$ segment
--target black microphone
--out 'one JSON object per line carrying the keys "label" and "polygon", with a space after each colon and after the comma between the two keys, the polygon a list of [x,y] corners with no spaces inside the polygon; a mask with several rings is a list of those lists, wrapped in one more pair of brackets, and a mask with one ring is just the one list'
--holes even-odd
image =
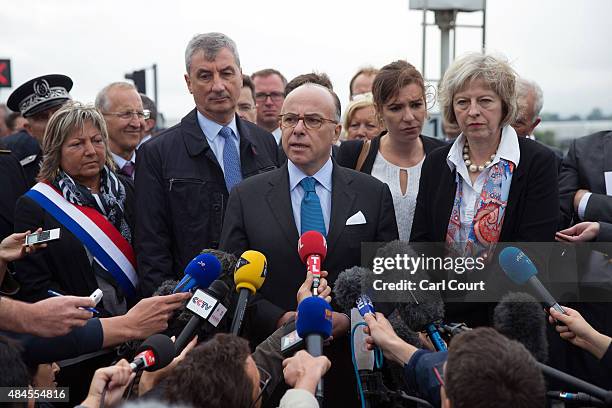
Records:
{"label": "black microphone", "polygon": [[546,376],[553,378],[570,386],[577,390],[580,390],[602,401],[603,401],[604,406],[612,407],[612,391],[606,390],[563,372],[554,368],[548,366],[539,362],[537,362],[538,367],[542,370],[542,373]]}
{"label": "black microphone", "polygon": [[[407,290],[404,300],[400,303],[396,303],[396,307],[402,319],[410,329],[418,331],[426,331],[428,336],[437,351],[445,351],[447,348],[436,325],[444,319],[445,314],[444,303],[438,290],[425,290],[418,289],[414,290]],[[399,257],[418,258],[416,253],[409,243],[395,240],[388,243],[377,251],[376,256],[382,258],[394,258]],[[410,271],[411,276],[410,280],[414,282],[421,280],[429,280],[426,271],[420,269]],[[397,264],[391,269],[387,268],[387,273],[391,273],[397,276],[401,276],[407,272],[405,270],[397,269]]]}
{"label": "black microphone", "polygon": [[516,293],[509,293],[503,297],[494,310],[493,321],[494,328],[499,332],[509,338],[516,340],[525,346],[539,362],[546,362],[548,358],[548,345],[546,333],[546,316],[539,302],[529,294],[518,292]]}
{"label": "black microphone", "polygon": [[439,291],[435,290],[411,290],[413,302],[399,303],[396,304],[400,317],[410,329],[417,331],[425,330],[432,343],[437,351],[441,351],[448,350],[437,327],[437,323],[443,321],[445,314],[445,308]]}
{"label": "black microphone", "polygon": [[[525,294],[509,294],[503,298],[499,305],[494,309],[494,316],[495,328],[501,333],[522,343],[538,361],[536,363],[544,375],[568,385],[574,389],[582,391],[603,401],[608,406],[612,406],[612,392],[608,391],[542,363],[547,357],[547,342],[545,332],[546,328],[546,317],[538,306],[540,313],[536,312],[537,301]],[[526,302],[530,297],[533,302]],[[519,306],[521,300],[523,304]]]}
{"label": "black microphone", "polygon": [[137,350],[137,354],[134,358],[130,365],[133,371],[137,371],[143,368],[148,371],[155,371],[165,367],[174,359],[174,344],[168,336],[161,334],[154,334],[141,343]]}
{"label": "black microphone", "polygon": [[527,255],[517,247],[506,247],[499,253],[499,264],[509,278],[518,285],[523,285],[527,283],[537,294],[539,298],[543,301],[548,308],[553,308],[560,313],[566,314],[563,308],[558,304],[554,298],[537,277],[537,269],[535,265]]}
{"label": "black microphone", "polygon": [[179,355],[193,337],[196,331],[204,321],[208,322],[212,330],[217,327],[227,311],[227,307],[222,303],[227,296],[230,290],[229,286],[224,282],[220,280],[215,280],[210,284],[209,288],[204,290],[200,289],[197,290],[187,304],[186,308],[194,313],[187,324],[183,329],[177,339],[174,345],[175,355]]}
{"label": "black microphone", "polygon": [[566,392],[562,391],[547,391],[546,395],[548,399],[552,399],[561,401],[566,402],[569,404],[576,403],[581,403],[581,405],[586,405],[596,407],[601,407],[605,406],[603,401],[597,398],[591,396],[587,394],[581,392],[575,393]]}

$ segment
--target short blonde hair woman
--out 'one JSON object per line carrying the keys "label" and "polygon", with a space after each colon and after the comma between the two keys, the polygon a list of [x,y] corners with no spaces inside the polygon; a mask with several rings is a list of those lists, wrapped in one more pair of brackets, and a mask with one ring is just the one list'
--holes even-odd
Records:
{"label": "short blonde hair woman", "polygon": [[[458,124],[461,133],[452,144],[433,152],[424,160],[411,238],[415,242],[445,242],[447,251],[465,256],[488,256],[491,260],[497,242],[553,241],[559,220],[559,201],[556,158],[551,150],[530,139],[518,138],[511,124],[516,114],[516,75],[504,58],[486,54],[468,54],[452,63],[441,81],[439,93],[440,106],[446,122]],[[467,302],[462,306],[455,302],[447,304],[447,318],[453,321],[462,321],[473,327],[488,324],[488,309],[483,303],[470,306]],[[497,271],[494,276],[498,284],[503,284],[503,272]]]}
{"label": "short blonde hair woman", "polygon": [[[108,266],[96,251],[100,247],[108,248],[108,244],[94,235],[84,239],[77,230],[83,227],[82,222],[66,218],[40,197],[53,197],[57,203],[57,208],[76,208],[84,214],[94,213],[92,220],[96,217],[106,220],[100,228],[107,233],[112,242],[121,242],[116,246],[131,251],[134,190],[131,180],[116,174],[108,145],[108,135],[103,117],[95,107],[71,101],[53,114],[49,121],[43,140],[43,161],[38,177],[39,183],[17,201],[15,215],[15,230],[60,229],[60,239],[49,242],[47,248],[21,260],[16,263],[16,276],[21,285],[20,295],[24,300],[35,301],[48,297],[49,289],[68,295],[88,296],[99,287],[103,292],[103,299],[98,308],[106,315],[116,315],[125,313],[129,300],[133,299],[136,278],[126,282],[127,278]],[[40,192],[47,191],[46,196]]]}
{"label": "short blonde hair woman", "polygon": [[372,94],[368,93],[358,95],[349,103],[345,115],[343,126],[346,133],[346,140],[370,140],[379,135],[383,129],[382,125],[377,115]]}

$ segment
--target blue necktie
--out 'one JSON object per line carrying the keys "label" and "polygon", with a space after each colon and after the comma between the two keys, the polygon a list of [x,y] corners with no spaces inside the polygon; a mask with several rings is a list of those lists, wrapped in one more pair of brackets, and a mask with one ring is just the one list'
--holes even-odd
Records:
{"label": "blue necktie", "polygon": [[301,203],[301,209],[300,213],[301,217],[301,234],[302,234],[308,231],[318,231],[324,236],[326,236],[326,232],[322,209],[318,195],[316,193],[315,188],[316,180],[312,177],[305,177],[300,182],[300,184],[304,190],[304,196]]}
{"label": "blue necktie", "polygon": [[234,133],[232,129],[228,127],[224,127],[219,131],[219,135],[225,139],[223,154],[223,162],[224,176],[228,192],[230,192],[235,185],[242,181],[242,176],[241,172],[240,159],[234,141],[231,139]]}

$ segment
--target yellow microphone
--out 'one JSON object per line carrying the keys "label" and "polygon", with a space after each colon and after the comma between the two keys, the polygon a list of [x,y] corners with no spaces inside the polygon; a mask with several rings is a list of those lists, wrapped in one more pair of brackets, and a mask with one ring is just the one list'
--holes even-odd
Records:
{"label": "yellow microphone", "polygon": [[252,250],[246,250],[237,261],[234,273],[234,280],[239,296],[234,317],[232,321],[231,334],[239,335],[249,297],[259,290],[264,283],[267,271],[267,264],[266,257],[260,252]]}

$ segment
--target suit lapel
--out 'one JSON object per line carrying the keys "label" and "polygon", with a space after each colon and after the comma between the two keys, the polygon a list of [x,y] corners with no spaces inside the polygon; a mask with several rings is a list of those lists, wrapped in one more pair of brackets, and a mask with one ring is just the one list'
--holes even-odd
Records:
{"label": "suit lapel", "polygon": [[[456,194],[456,180],[457,174],[456,170],[451,172],[446,172],[442,173],[442,177],[438,180],[440,187],[439,189],[440,193],[438,197],[440,201],[430,208],[429,211],[438,213],[438,216],[435,217],[437,230],[440,231],[438,235],[443,242],[445,240]],[[447,166],[446,159],[443,164]]]}
{"label": "suit lapel", "polygon": [[274,217],[278,223],[281,229],[290,243],[297,243],[299,236],[293,215],[293,211],[291,202],[289,186],[289,180],[287,163],[279,169],[273,171],[275,176],[270,178],[269,183],[270,187],[266,194],[266,199]]}
{"label": "suit lapel", "polygon": [[[521,157],[521,159],[513,174],[507,202],[507,206],[501,231],[499,241],[504,241],[508,235],[514,231],[514,223],[517,219],[514,215],[519,205],[522,202],[521,197],[524,191],[525,187],[524,185],[526,180],[525,173],[527,170],[527,157]],[[523,153],[526,149],[522,149]]]}
{"label": "suit lapel", "polygon": [[332,248],[342,233],[345,227],[346,221],[352,214],[350,215],[356,195],[349,187],[352,182],[352,178],[349,172],[339,166],[334,161],[332,179],[332,198],[330,222],[327,240],[327,244],[328,248]]}

